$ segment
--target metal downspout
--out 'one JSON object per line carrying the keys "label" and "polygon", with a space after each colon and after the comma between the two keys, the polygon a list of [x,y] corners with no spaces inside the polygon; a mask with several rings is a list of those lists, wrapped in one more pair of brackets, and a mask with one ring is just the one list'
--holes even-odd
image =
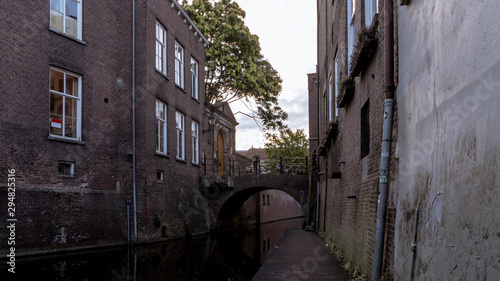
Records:
{"label": "metal downspout", "polygon": [[133,179],[133,195],[134,227],[134,238],[136,243],[138,242],[137,231],[137,216],[136,183],[136,138],[135,133],[136,135],[135,104],[135,0],[132,0],[132,147],[133,145],[132,152],[132,163],[133,169],[132,173]]}
{"label": "metal downspout", "polygon": [[411,245],[411,249],[413,252],[412,263],[411,272],[411,276],[410,281],[413,281],[414,279],[415,272],[416,258],[417,252],[416,254],[417,244],[418,225],[419,219],[419,210],[420,202],[420,198],[419,196],[417,206],[415,210],[415,226],[413,242]]}
{"label": "metal downspout", "polygon": [[373,262],[372,275],[372,281],[377,281],[381,278],[384,250],[384,244],[387,204],[390,161],[391,146],[392,138],[393,111],[394,107],[394,55],[393,34],[394,30],[393,17],[393,0],[385,0],[384,5],[385,10],[384,19],[384,38],[385,60],[385,78],[386,82],[385,89],[385,104],[384,121],[380,172],[379,191],[377,211],[376,231]]}

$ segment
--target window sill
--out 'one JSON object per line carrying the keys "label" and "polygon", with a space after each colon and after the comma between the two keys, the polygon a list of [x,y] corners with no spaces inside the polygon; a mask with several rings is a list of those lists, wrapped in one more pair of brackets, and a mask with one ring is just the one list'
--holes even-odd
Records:
{"label": "window sill", "polygon": [[59,178],[62,178],[71,179],[76,177],[73,175],[58,175]]}
{"label": "window sill", "polygon": [[155,152],[155,155],[161,157],[165,158],[170,159],[170,156],[167,154],[163,154],[159,152]]}
{"label": "window sill", "polygon": [[194,163],[192,162],[191,164],[196,167],[200,167],[202,166],[198,163]]}
{"label": "window sill", "polygon": [[85,145],[85,143],[84,141],[80,141],[68,139],[52,136],[49,135],[47,138],[50,140],[55,141],[68,143],[80,145]]}
{"label": "window sill", "polygon": [[187,161],[183,159],[177,158],[176,157],[176,161],[179,162],[187,164]]}
{"label": "window sill", "polygon": [[162,76],[168,80],[170,80],[168,76],[164,73],[163,73],[160,71],[155,67],[155,71]]}
{"label": "window sill", "polygon": [[73,37],[62,32],[58,30],[51,27],[49,27],[49,31],[50,31],[57,34],[72,40],[77,42],[83,45],[86,45],[86,42],[80,39]]}
{"label": "window sill", "polygon": [[186,88],[185,90],[182,86],[181,86],[177,84],[175,84],[178,89],[179,89],[186,94],[187,94]]}
{"label": "window sill", "polygon": [[192,95],[191,97],[192,99],[200,104],[201,104],[200,100],[196,98],[195,99]]}

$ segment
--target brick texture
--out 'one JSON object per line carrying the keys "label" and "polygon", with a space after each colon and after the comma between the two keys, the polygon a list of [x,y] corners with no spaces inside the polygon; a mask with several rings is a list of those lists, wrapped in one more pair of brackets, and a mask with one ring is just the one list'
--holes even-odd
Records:
{"label": "brick texture", "polygon": [[[0,3],[1,62],[0,67],[0,114],[1,120],[0,159],[1,180],[0,205],[6,206],[7,169],[15,169],[17,187],[16,208],[19,221],[18,246],[19,251],[58,249],[86,245],[125,243],[127,238],[127,202],[132,201],[132,4],[117,5],[114,1],[83,0],[82,40],[75,40],[52,30],[50,26],[50,5],[48,1],[36,1],[28,3]],[[201,131],[209,126],[205,113],[204,85],[204,44],[184,20],[176,7],[172,8],[170,2],[161,0],[137,0],[136,5],[136,76],[136,179],[139,240],[151,240],[184,236],[209,231],[214,215],[206,210],[207,202],[198,189],[202,166],[191,163],[191,121],[199,122],[200,152],[211,148]],[[49,70],[51,66],[82,75],[82,141],[78,143],[56,140],[49,137]],[[167,104],[167,128],[168,156],[156,155],[155,118],[155,103],[158,98]],[[155,71],[155,22],[160,21],[167,30],[167,76]],[[176,160],[175,111],[185,113],[185,133],[186,161]],[[184,89],[174,84],[174,42],[179,42],[184,48]],[[199,62],[199,101],[191,98],[191,56]],[[57,161],[66,161],[75,163],[74,177],[58,177]],[[0,234],[1,249],[6,249],[6,229],[1,229]],[[165,171],[164,182],[157,182],[157,170]],[[4,222],[6,214],[2,211],[0,217]]]}
{"label": "brick texture", "polygon": [[[370,59],[366,62],[360,75],[354,78],[355,89],[353,98],[345,107],[339,109],[338,124],[338,133],[330,139],[331,145],[324,148],[320,161],[320,171],[325,173],[320,179],[320,211],[319,230],[325,232],[327,239],[342,247],[344,255],[357,266],[366,276],[371,276],[376,224],[377,201],[384,116],[385,84],[384,31],[384,10],[383,1],[379,1],[378,23],[375,27],[378,42]],[[345,1],[332,1],[318,0],[318,75],[320,82],[320,97],[318,105],[315,109],[319,111],[321,139],[323,141],[328,123],[328,113],[324,104],[328,96],[328,82],[334,71],[334,59],[336,54],[338,60],[339,80],[348,74],[347,38],[347,6]],[[396,210],[394,195],[396,176],[395,156],[391,156],[390,176],[385,249],[384,272],[390,274],[390,269],[393,264],[394,240],[394,221]],[[369,101],[369,154],[361,158],[361,108]],[[364,1],[356,0],[355,32],[359,33],[364,25]],[[394,117],[392,153],[394,155],[397,139],[397,118]],[[341,172],[341,178],[331,178],[332,171]],[[397,105],[393,114],[397,117]]]}

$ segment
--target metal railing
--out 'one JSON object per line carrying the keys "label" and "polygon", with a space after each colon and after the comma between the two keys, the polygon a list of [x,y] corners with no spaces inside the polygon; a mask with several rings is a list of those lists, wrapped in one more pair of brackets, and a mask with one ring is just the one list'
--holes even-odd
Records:
{"label": "metal railing", "polygon": [[242,176],[252,174],[274,174],[303,175],[308,175],[309,173],[310,166],[308,157],[275,157],[268,158],[262,161],[260,159],[256,154],[253,158],[250,166],[235,165],[235,160],[232,158],[216,159],[218,158],[210,158],[203,157],[202,161],[203,175],[206,176],[225,178],[237,176]]}
{"label": "metal railing", "polygon": [[260,160],[259,156],[253,156],[251,167],[244,167],[238,166],[236,169],[236,176],[239,176],[251,174],[279,174],[302,175],[309,175],[309,161],[308,157],[282,157],[268,158],[262,161]]}
{"label": "metal railing", "polygon": [[234,170],[235,172],[234,163],[234,159],[230,158],[226,158],[222,159],[214,158],[208,159],[204,156],[202,160],[203,171],[204,175],[215,176],[219,176],[224,178],[227,177],[234,176]]}

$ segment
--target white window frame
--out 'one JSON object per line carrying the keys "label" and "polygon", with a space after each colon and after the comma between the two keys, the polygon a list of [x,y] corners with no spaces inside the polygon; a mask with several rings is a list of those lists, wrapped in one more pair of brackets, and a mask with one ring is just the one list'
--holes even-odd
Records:
{"label": "white window frame", "polygon": [[351,56],[353,52],[354,45],[355,31],[355,10],[356,12],[355,0],[348,0],[347,3],[348,7],[347,12],[348,12],[347,16],[348,22],[347,20],[348,32],[347,36],[348,38],[347,42],[348,44],[348,70],[351,60]]}
{"label": "white window frame", "polygon": [[[49,22],[51,30],[52,29],[77,39],[82,40],[82,0],[51,0],[49,6],[50,4],[50,17]],[[76,22],[77,26],[76,31],[77,32],[76,36],[70,34],[67,30],[67,19],[72,18],[66,15],[66,3],[71,1],[77,3],[77,17]],[[52,16],[56,14],[62,14],[63,19],[63,23],[62,30],[57,27],[52,25]],[[56,3],[60,3],[61,7],[64,10],[61,12],[52,8],[56,6]]]}
{"label": "white window frame", "polygon": [[334,94],[335,100],[334,98],[335,113],[335,117],[338,117],[338,98],[339,84],[338,86],[339,80],[338,61],[338,56],[336,52],[334,60],[334,84],[333,82],[334,88]]}
{"label": "white window frame", "polygon": [[182,112],[176,111],[176,131],[177,143],[176,154],[176,158],[181,160],[185,160],[185,116]]}
{"label": "white window frame", "polygon": [[365,25],[368,27],[370,27],[374,18],[374,16],[378,13],[379,5],[378,0],[364,0],[365,8]]}
{"label": "white window frame", "polygon": [[166,30],[163,26],[162,24],[157,21],[156,24],[156,44],[155,59],[156,69],[161,73],[165,75],[167,75],[167,58],[166,47],[167,43],[166,36]]}
{"label": "white window frame", "polygon": [[328,110],[329,108],[328,116],[329,118],[328,117],[329,122],[333,121],[333,109],[332,111],[333,105],[333,81],[332,77],[330,77],[328,85],[329,86],[328,93]]}
{"label": "white window frame", "polygon": [[192,141],[192,163],[195,164],[199,164],[199,123],[192,121],[191,131]]}
{"label": "white window frame", "polygon": [[184,88],[184,49],[177,41],[175,44],[175,84],[181,87],[182,88]]}
{"label": "white window frame", "polygon": [[[63,139],[81,141],[82,100],[82,78],[80,75],[57,68],[53,67],[50,67],[49,74],[49,134],[51,137]],[[76,101],[76,136],[72,137],[66,136],[66,119],[71,117],[66,117],[66,100],[71,99]],[[59,72],[63,74],[64,80],[63,92],[56,91],[51,89],[51,71],[55,71]],[[57,119],[55,115],[60,115],[58,114],[50,112],[51,104],[51,95],[57,95],[62,97],[61,110],[61,115],[60,116],[62,120]],[[77,87],[78,91],[77,96],[68,94],[66,87],[66,76],[69,75],[78,78],[78,83]],[[61,128],[61,135],[51,133],[51,128]]]}
{"label": "white window frame", "polygon": [[191,87],[192,97],[196,99],[197,100],[199,99],[198,80],[199,82],[198,76],[199,78],[198,72],[199,74],[199,65],[197,61],[193,58],[191,56]]}
{"label": "white window frame", "polygon": [[[160,100],[156,100],[156,152],[162,154],[166,155],[168,150],[167,149],[167,105],[161,101]],[[163,116],[161,116],[161,110],[163,110]],[[163,150],[161,145],[161,144],[163,144]],[[163,134],[162,132],[161,134],[162,130],[163,128]]]}

